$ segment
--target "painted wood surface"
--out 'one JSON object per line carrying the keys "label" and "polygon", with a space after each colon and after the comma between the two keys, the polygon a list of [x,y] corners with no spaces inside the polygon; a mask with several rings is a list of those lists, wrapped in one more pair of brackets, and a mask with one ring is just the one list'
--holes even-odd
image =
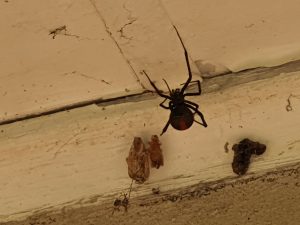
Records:
{"label": "painted wood surface", "polygon": [[79,102],[102,98],[109,98],[141,91],[141,87],[134,72],[127,63],[119,49],[106,30],[103,22],[96,10],[90,2],[81,0],[75,2],[67,0],[51,1],[30,0],[26,2],[18,1],[0,2],[0,13],[1,28],[0,45],[1,50],[0,55],[0,121],[7,120],[54,109]]}
{"label": "painted wood surface", "polygon": [[230,0],[223,4],[216,0],[202,0],[204,1],[191,0],[187,3],[181,0],[161,0],[162,4],[170,18],[180,31],[190,51],[190,55],[196,63],[200,71],[208,76],[224,72],[228,70],[235,71],[265,66],[274,66],[299,59],[300,55],[300,42],[299,44],[300,33],[295,27],[299,26],[300,22],[298,18],[299,12],[299,2],[295,0],[288,1],[280,0],[275,3],[271,0],[256,0],[248,1]]}
{"label": "painted wood surface", "polygon": [[[186,80],[187,72],[186,63],[182,46],[179,39],[176,34],[172,22],[163,7],[160,0],[131,1],[125,0],[109,1],[111,0],[91,0],[95,5],[104,19],[107,28],[118,44],[126,57],[140,78],[144,86],[147,86],[148,82],[143,75],[138,72],[145,70],[148,72],[152,79],[156,81],[158,86],[166,90],[166,88],[162,78],[165,78],[171,86],[181,84]],[[199,79],[200,73],[190,57],[192,70],[193,74]]]}
{"label": "painted wood surface", "polygon": [[[38,118],[1,126],[0,133],[0,221],[7,221],[27,215],[39,210],[61,208],[66,205],[81,205],[97,201],[112,200],[129,187],[131,181],[127,173],[126,159],[134,136],[141,136],[146,143],[153,134],[159,134],[167,121],[169,113],[158,106],[162,99],[154,96],[131,102],[101,106],[93,105]],[[266,154],[253,159],[249,172],[257,172],[300,161],[299,147],[300,109],[300,72],[290,72],[264,79],[237,85],[214,92],[206,93],[199,97],[188,98],[199,104],[208,124],[208,129],[194,124],[188,131],[177,131],[171,128],[161,138],[165,164],[158,170],[152,168],[149,180],[142,185],[137,186],[132,196],[140,196],[151,192],[151,188],[158,186],[164,191],[203,182],[211,181],[234,176],[231,167],[233,151],[226,153],[224,146],[228,142],[228,148],[245,137],[267,144]]]}
{"label": "painted wood surface", "polygon": [[[157,11],[157,2],[148,1],[142,4],[130,4],[123,1],[115,1],[113,6],[103,1],[78,1],[74,2],[69,0],[57,1],[44,1],[30,0],[30,2],[1,2],[0,13],[0,21],[3,30],[0,40],[0,68],[0,122],[3,122],[49,111],[86,102],[94,102],[112,98],[144,92],[148,86],[144,76],[139,73],[145,69],[154,80],[159,80],[158,86],[162,85],[162,78],[167,79],[170,85],[185,82],[187,74],[186,65],[182,47],[176,34],[162,8]],[[140,18],[134,31],[134,38],[126,37],[129,26],[136,18],[135,14]],[[136,12],[131,15],[131,7],[135,7]]]}
{"label": "painted wood surface", "polygon": [[132,0],[97,0],[83,1],[59,0],[51,1],[29,0],[25,2],[19,1],[1,1],[0,6],[0,23],[2,31],[0,38],[0,123],[28,116],[87,102],[93,102],[142,92],[149,88],[148,83],[140,72],[145,69],[158,86],[166,90],[162,78],[166,79],[172,87],[184,82],[186,78],[186,65],[181,45],[172,26],[176,25],[188,50],[194,77],[198,79],[202,76],[209,76],[260,66],[273,66],[289,61],[299,59],[299,33],[296,28],[298,23],[298,2],[295,0],[287,2],[279,1],[276,5],[269,0],[240,2],[233,0],[225,4],[219,4],[215,1],[191,1],[187,4],[179,1],[155,0],[136,1]]}

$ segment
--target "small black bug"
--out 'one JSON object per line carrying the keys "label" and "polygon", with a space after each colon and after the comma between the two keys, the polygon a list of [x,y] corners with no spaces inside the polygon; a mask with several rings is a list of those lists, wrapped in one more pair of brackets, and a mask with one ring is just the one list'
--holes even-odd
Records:
{"label": "small black bug", "polygon": [[124,207],[124,211],[127,212],[128,210],[130,196],[132,188],[133,182],[133,178],[132,181],[130,185],[128,194],[124,194],[120,195],[123,196],[123,199],[118,198],[116,199],[115,200],[113,204],[114,206],[112,213],[112,215],[113,215],[115,211],[120,211],[120,207],[122,206]]}
{"label": "small black bug", "polygon": [[[194,121],[207,128],[207,124],[202,113],[198,109],[199,105],[193,102],[183,99],[187,96],[196,96],[201,95],[201,89],[200,80],[192,81],[192,74],[186,49],[176,27],[173,26],[176,32],[183,47],[188,71],[188,78],[181,89],[177,88],[177,89],[171,91],[168,84],[165,79],[163,79],[169,91],[169,95],[166,95],[161,92],[151,80],[145,71],[143,69],[143,72],[146,76],[158,95],[166,99],[159,105],[163,108],[171,111],[169,119],[167,123],[163,129],[161,135],[167,131],[169,124],[174,128],[178,130],[185,130],[192,126]],[[190,83],[197,83],[198,87],[198,92],[194,93],[184,93],[186,89]],[[199,115],[203,123],[194,120],[194,114],[196,113]],[[169,106],[165,106],[164,103],[167,100],[169,100]]]}

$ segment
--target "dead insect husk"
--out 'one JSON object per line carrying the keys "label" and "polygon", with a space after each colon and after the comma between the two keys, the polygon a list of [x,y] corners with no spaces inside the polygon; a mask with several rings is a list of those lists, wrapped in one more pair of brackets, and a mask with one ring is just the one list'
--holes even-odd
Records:
{"label": "dead insect husk", "polygon": [[161,144],[157,135],[152,135],[151,140],[149,143],[150,147],[149,146],[149,151],[151,163],[151,167],[154,167],[158,169],[159,167],[164,165],[164,161],[162,152],[161,147],[160,149]]}
{"label": "dead insect husk", "polygon": [[148,179],[150,174],[149,161],[149,154],[143,143],[142,139],[139,137],[134,137],[134,139],[131,147],[129,152],[129,156],[125,159],[128,165],[128,173],[129,177],[136,181],[138,183],[143,183]]}

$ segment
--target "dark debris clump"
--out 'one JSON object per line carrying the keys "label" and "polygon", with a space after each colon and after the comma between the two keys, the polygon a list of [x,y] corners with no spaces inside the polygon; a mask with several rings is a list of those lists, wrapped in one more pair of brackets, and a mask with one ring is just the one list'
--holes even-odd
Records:
{"label": "dark debris clump", "polygon": [[233,172],[239,175],[244,175],[247,171],[249,167],[250,161],[252,154],[259,155],[263,154],[264,153],[266,149],[266,145],[262,144],[261,143],[252,141],[246,138],[241,141],[237,144],[233,145],[232,149],[234,152],[234,156],[232,164]]}

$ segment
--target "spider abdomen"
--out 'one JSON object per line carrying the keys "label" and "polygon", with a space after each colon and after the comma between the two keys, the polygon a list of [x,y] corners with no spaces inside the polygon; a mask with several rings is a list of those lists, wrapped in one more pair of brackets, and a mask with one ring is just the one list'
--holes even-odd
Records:
{"label": "spider abdomen", "polygon": [[180,105],[171,110],[170,118],[170,122],[173,128],[177,129],[178,130],[185,130],[192,126],[194,119],[194,115],[190,109],[184,105]]}

